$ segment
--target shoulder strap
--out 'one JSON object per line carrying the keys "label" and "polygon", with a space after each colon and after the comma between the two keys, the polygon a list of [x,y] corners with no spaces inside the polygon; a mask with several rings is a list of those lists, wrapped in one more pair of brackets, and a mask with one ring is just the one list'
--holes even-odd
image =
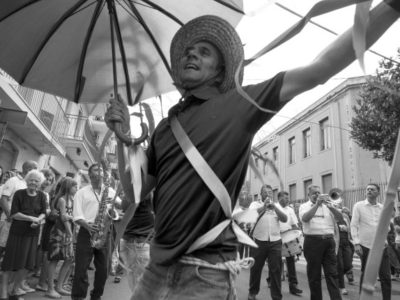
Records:
{"label": "shoulder strap", "polygon": [[249,238],[247,234],[234,222],[232,222],[232,216],[231,199],[224,185],[205,160],[190,140],[175,115],[170,120],[171,129],[178,143],[192,166],[219,202],[224,212],[227,219],[219,224],[203,235],[199,237],[187,251],[186,253],[190,253],[205,246],[215,240],[215,239],[225,228],[231,224],[234,231],[239,241],[252,246],[257,247],[253,240]]}
{"label": "shoulder strap", "polygon": [[227,218],[230,218],[232,215],[231,203],[231,199],[224,185],[211,168],[193,144],[189,138],[179,122],[176,117],[173,117],[171,121],[171,128],[174,135],[185,155],[191,164],[198,174],[220,203],[223,210]]}
{"label": "shoulder strap", "polygon": [[250,233],[249,232],[249,236],[251,236],[252,238],[255,229],[259,221],[266,212],[266,210],[264,210],[258,217]]}

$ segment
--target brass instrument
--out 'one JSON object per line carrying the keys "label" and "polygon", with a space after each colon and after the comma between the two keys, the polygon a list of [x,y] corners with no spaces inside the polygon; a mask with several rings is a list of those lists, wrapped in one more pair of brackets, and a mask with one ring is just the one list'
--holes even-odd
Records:
{"label": "brass instrument", "polygon": [[340,207],[340,206],[343,201],[342,197],[343,193],[343,191],[338,188],[332,188],[329,192],[328,194],[322,194],[319,196],[325,198],[323,199],[325,204],[329,204],[336,208]]}
{"label": "brass instrument", "polygon": [[[117,192],[111,202],[107,204],[109,196],[109,186],[107,183],[103,192],[99,206],[98,212],[95,219],[94,224],[97,225],[98,230],[96,232],[92,233],[90,241],[93,248],[99,249],[103,248],[106,243],[109,234],[111,229],[111,225],[113,221],[119,219],[119,213],[114,209],[115,201],[117,196]],[[113,213],[113,217],[110,213],[111,210]]]}

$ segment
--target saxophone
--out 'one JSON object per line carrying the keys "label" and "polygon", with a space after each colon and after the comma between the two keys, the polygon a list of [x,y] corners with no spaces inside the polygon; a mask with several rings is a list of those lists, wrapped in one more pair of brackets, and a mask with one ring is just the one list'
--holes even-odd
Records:
{"label": "saxophone", "polygon": [[[106,243],[108,237],[111,230],[111,225],[113,221],[119,218],[118,212],[114,210],[114,206],[115,200],[117,196],[117,192],[115,195],[114,199],[113,199],[110,207],[107,201],[109,194],[109,185],[105,183],[105,188],[102,195],[101,200],[99,204],[99,208],[95,219],[94,224],[97,225],[98,230],[96,232],[92,233],[90,241],[93,248],[100,249],[104,247]],[[114,217],[110,215],[110,210],[114,211]]]}

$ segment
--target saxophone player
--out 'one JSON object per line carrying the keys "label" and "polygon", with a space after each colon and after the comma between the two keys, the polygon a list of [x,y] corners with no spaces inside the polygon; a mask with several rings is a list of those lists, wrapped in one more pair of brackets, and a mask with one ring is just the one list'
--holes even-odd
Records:
{"label": "saxophone player", "polygon": [[[89,167],[88,173],[90,180],[90,184],[80,189],[76,194],[74,201],[73,214],[74,220],[80,227],[77,239],[75,258],[75,272],[71,294],[71,298],[76,300],[85,299],[89,285],[87,271],[94,256],[95,275],[94,278],[93,289],[90,293],[90,300],[96,300],[101,299],[108,274],[108,260],[111,250],[109,246],[111,237],[109,233],[110,226],[104,229],[104,224],[107,224],[106,220],[102,219],[103,214],[105,219],[111,214],[107,211],[109,208],[109,204],[115,196],[115,190],[104,184],[104,171],[100,164],[95,163]],[[93,236],[102,236],[103,240],[100,246],[93,244]],[[120,203],[121,201],[118,196],[115,201]]]}

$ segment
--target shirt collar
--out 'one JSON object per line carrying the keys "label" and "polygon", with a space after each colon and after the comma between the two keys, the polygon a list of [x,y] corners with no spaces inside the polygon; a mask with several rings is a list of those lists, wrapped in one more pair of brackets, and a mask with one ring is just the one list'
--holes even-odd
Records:
{"label": "shirt collar", "polygon": [[190,90],[186,90],[179,86],[175,84],[182,96],[186,98],[186,97],[193,96],[199,99],[204,100],[208,100],[214,97],[221,95],[221,93],[216,86],[202,86]]}
{"label": "shirt collar", "polygon": [[368,200],[368,199],[363,200],[365,201],[366,205],[373,206],[373,207],[375,206],[379,206],[382,205],[378,202],[374,205],[372,205]]}

